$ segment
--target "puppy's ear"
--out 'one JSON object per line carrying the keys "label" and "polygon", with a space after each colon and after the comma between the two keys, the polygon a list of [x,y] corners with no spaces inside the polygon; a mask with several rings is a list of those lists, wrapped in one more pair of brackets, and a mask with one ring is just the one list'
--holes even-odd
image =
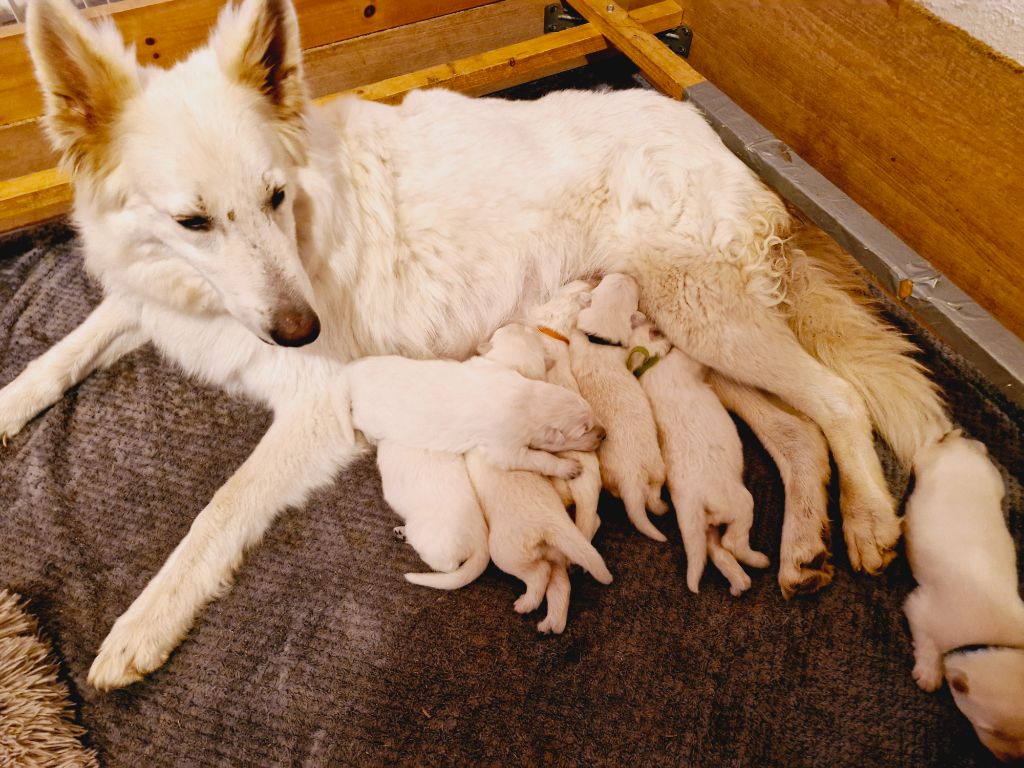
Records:
{"label": "puppy's ear", "polygon": [[270,105],[289,150],[294,154],[302,152],[303,112],[307,103],[307,95],[303,79],[301,48],[297,18],[290,0],[246,0],[236,9],[228,5],[222,12],[210,41],[221,67],[230,78],[261,93]]}
{"label": "puppy's ear", "polygon": [[592,295],[589,291],[578,294],[577,298],[577,302],[580,308],[586,308],[591,306],[592,300]]}
{"label": "puppy's ear", "polygon": [[647,320],[646,316],[641,312],[637,311],[632,313],[630,320],[631,328],[634,329],[644,324]]}
{"label": "puppy's ear", "polygon": [[965,695],[969,693],[969,686],[967,678],[962,672],[953,672],[949,679],[949,684],[952,689],[961,694]]}
{"label": "puppy's ear", "polygon": [[113,24],[108,21],[100,26],[91,25],[65,0],[35,0],[28,4],[27,39],[37,78],[43,90],[45,107],[44,125],[55,149],[61,154],[63,163],[73,172],[83,167],[99,174],[113,165],[109,152],[113,129],[126,101],[140,89],[138,70],[133,51],[127,49]]}

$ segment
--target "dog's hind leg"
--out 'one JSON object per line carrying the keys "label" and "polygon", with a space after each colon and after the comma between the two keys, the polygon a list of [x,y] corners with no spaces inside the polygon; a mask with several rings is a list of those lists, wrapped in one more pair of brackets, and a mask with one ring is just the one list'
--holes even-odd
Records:
{"label": "dog's hind leg", "polygon": [[571,458],[561,458],[546,451],[527,448],[507,448],[503,446],[484,445],[480,448],[483,454],[491,464],[500,469],[511,471],[519,470],[536,472],[548,476],[569,479],[576,478],[582,470],[582,466],[578,460]]}
{"label": "dog's hind leg", "polygon": [[942,684],[944,673],[942,653],[927,631],[927,618],[930,613],[926,598],[919,587],[909,594],[905,602],[904,609],[912,636],[915,664],[912,673],[913,678],[922,690],[930,692],[938,689]]}
{"label": "dog's hind leg", "polygon": [[627,516],[639,532],[656,541],[664,542],[668,539],[656,528],[647,515],[647,506],[649,487],[638,480],[631,480],[620,485],[621,496]]}
{"label": "dog's hind leg", "polygon": [[794,408],[810,416],[824,431],[840,472],[844,532],[851,563],[855,569],[877,574],[892,560],[900,533],[899,520],[874,447],[872,425],[864,402],[850,383],[829,370],[804,350],[780,313],[744,297],[745,286],[715,283],[712,295],[717,297],[728,291],[737,291],[723,307],[691,307],[685,302],[694,297],[695,287],[684,288],[677,267],[650,268],[640,275],[643,289],[642,309],[667,334],[671,341],[700,362],[740,382],[772,392]]}
{"label": "dog's hind leg", "polygon": [[730,593],[734,596],[738,596],[751,587],[750,577],[744,570],[732,553],[724,547],[717,526],[709,526],[706,532],[708,553],[716,567],[730,583]]}
{"label": "dog's hind leg", "polygon": [[699,593],[699,585],[707,560],[707,540],[708,520],[700,497],[690,493],[684,488],[673,487],[674,483],[670,482],[670,491],[687,561],[687,585],[691,592]]}
{"label": "dog's hind leg", "polygon": [[547,560],[539,559],[527,565],[516,573],[514,575],[526,584],[526,591],[514,602],[514,610],[519,613],[528,613],[537,609],[543,600],[548,586],[551,570],[551,565]]}
{"label": "dog's hind leg", "polygon": [[579,458],[584,467],[584,471],[570,483],[575,509],[574,519],[577,527],[589,541],[593,539],[601,523],[598,513],[601,488],[600,471],[596,456],[591,453],[580,453]]}
{"label": "dog's hind leg", "polygon": [[721,537],[721,544],[741,562],[754,568],[766,568],[770,562],[767,556],[750,548],[749,537],[753,522],[753,498],[747,489],[740,484],[726,490],[719,502],[724,506],[720,509],[715,505],[711,505],[709,510],[711,524],[726,523],[725,532]]}
{"label": "dog's hind leg", "polygon": [[779,583],[783,594],[787,599],[797,594],[810,594],[830,584],[834,568],[828,561],[827,541],[829,528],[827,488],[830,472],[827,444],[819,428],[811,421],[787,410],[764,393],[713,372],[708,380],[725,407],[734,413],[748,425],[776,463],[785,489],[785,508],[780,553]]}
{"label": "dog's hind leg", "polygon": [[537,626],[538,631],[542,633],[562,634],[566,626],[570,600],[571,587],[566,564],[553,563],[546,592],[547,610],[547,615]]}
{"label": "dog's hind leg", "polygon": [[142,345],[147,340],[137,326],[137,312],[131,307],[107,297],[98,305],[82,324],[38,358],[32,361],[20,375],[0,391],[0,439],[6,445],[7,439],[17,434],[28,421],[59,400],[66,390],[80,382],[97,369],[111,365],[121,357]]}
{"label": "dog's hind leg", "polygon": [[662,516],[668,512],[668,504],[662,499],[661,494],[663,483],[651,483],[648,487],[646,502],[646,507],[653,515]]}
{"label": "dog's hind leg", "polygon": [[288,407],[279,409],[269,430],[249,457],[194,520],[190,530],[132,605],[116,622],[103,643],[89,673],[89,683],[102,690],[128,685],[161,665],[186,634],[203,606],[227,589],[246,549],[256,544],[282,509],[301,504],[312,490],[330,482],[358,453],[348,415],[347,403],[326,391],[295,398]]}

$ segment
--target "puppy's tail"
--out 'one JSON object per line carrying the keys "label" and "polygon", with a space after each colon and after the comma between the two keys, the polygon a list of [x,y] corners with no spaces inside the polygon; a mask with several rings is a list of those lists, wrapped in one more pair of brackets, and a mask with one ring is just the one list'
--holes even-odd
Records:
{"label": "puppy's tail", "polygon": [[857,274],[858,268],[854,261],[817,227],[798,224],[793,236],[787,243],[792,266],[787,298],[791,309],[789,322],[803,347],[817,359],[852,385],[865,402],[876,430],[889,445],[904,466],[910,466],[918,449],[937,440],[952,427],[937,387],[928,379],[925,368],[912,356],[920,350],[881,318],[874,300]]}
{"label": "puppy's tail", "polygon": [[567,515],[560,515],[557,523],[549,529],[546,539],[549,544],[559,551],[573,563],[581,566],[599,582],[606,585],[611,583],[613,578],[601,556],[580,530],[574,525]]}
{"label": "puppy's tail", "polygon": [[469,584],[478,578],[486,569],[490,561],[489,551],[485,540],[482,547],[478,547],[456,570],[448,573],[433,572],[423,573],[406,573],[405,577],[410,583],[435,589],[452,590],[460,588]]}

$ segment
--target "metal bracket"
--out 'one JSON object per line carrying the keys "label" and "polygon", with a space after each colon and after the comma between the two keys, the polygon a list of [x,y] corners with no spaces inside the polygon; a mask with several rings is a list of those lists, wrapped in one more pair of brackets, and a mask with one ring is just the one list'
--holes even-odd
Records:
{"label": "metal bracket", "polygon": [[[559,32],[587,23],[586,19],[569,6],[564,6],[558,3],[546,5],[544,12],[544,34]],[[684,24],[674,28],[655,35],[675,53],[682,58],[688,58],[693,38],[693,30]]]}

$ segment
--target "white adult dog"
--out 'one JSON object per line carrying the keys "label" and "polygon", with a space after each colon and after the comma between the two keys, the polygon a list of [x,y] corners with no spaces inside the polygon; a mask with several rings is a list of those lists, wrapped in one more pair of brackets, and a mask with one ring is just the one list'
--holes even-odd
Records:
{"label": "white adult dog", "polygon": [[1001,503],[1005,492],[1002,479],[981,443],[964,438],[956,429],[940,442],[920,450],[914,461],[915,487],[909,499],[903,523],[908,558],[918,587],[906,598],[905,611],[913,638],[915,662],[912,675],[922,690],[935,691],[946,678],[957,705],[969,719],[981,741],[1002,760],[1024,757],[1024,604],[1019,593],[1017,562],[1014,542],[1006,526]]}
{"label": "white adult dog", "polygon": [[[498,326],[574,278],[619,271],[634,275],[642,287],[642,310],[687,354],[748,388],[736,407],[778,412],[755,388],[765,389],[818,423],[828,441],[841,476],[845,539],[854,568],[875,573],[888,563],[899,535],[898,519],[872,441],[872,423],[904,460],[950,428],[942,406],[898,335],[847,294],[845,282],[787,238],[791,221],[783,205],[721,142],[695,109],[646,92],[556,93],[531,103],[469,98],[441,91],[414,92],[398,108],[343,98],[319,109],[306,98],[296,16],[288,0],[247,0],[223,13],[207,45],[169,70],[140,68],[111,25],[96,29],[63,0],[31,0],[27,35],[46,103],[46,126],[75,184],[74,214],[88,271],[102,282],[105,298],[86,320],[0,392],[0,435],[11,436],[89,373],[150,341],[186,373],[272,407],[275,421],[253,453],[198,515],[188,535],[110,632],[89,674],[93,686],[125,686],[162,664],[207,602],[225,589],[246,548],[256,543],[280,511],[332,479],[359,452],[343,424],[323,417],[338,408],[330,386],[339,362],[374,354],[465,357]],[[822,580],[813,560],[826,551],[820,515],[814,512],[784,528],[782,559],[790,590]],[[787,441],[770,440],[785,458]]]}

